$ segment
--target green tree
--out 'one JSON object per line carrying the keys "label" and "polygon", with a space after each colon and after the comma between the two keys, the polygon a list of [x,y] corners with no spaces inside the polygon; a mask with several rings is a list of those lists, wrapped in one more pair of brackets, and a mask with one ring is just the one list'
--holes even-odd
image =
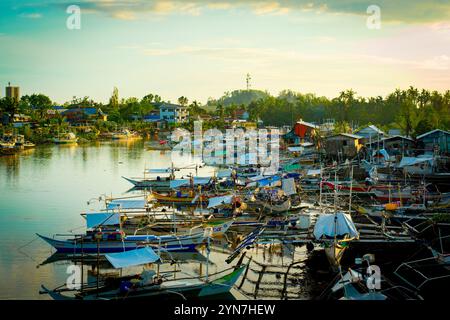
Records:
{"label": "green tree", "polygon": [[189,99],[184,96],[182,96],[178,98],[178,103],[182,106],[187,106],[189,101],[187,100]]}
{"label": "green tree", "polygon": [[116,87],[114,87],[113,92],[109,100],[109,106],[112,108],[118,108],[119,106],[119,97],[118,88]]}

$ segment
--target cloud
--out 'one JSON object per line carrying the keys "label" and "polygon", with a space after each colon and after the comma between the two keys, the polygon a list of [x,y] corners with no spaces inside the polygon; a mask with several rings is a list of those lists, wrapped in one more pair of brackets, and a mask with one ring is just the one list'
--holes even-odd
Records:
{"label": "cloud", "polygon": [[21,16],[20,17],[24,18],[33,19],[37,19],[42,18],[42,14],[38,13],[23,13],[19,15]]}
{"label": "cloud", "polygon": [[450,70],[450,57],[446,55],[439,55],[441,56],[436,56],[426,60],[418,64],[418,67],[422,69],[434,70],[438,70],[443,71]]}
{"label": "cloud", "polygon": [[[304,12],[359,15],[364,17],[368,15],[367,10],[368,6],[374,4],[380,7],[382,23],[396,22],[411,23],[433,23],[450,21],[450,1],[442,0],[430,0],[426,1],[418,0],[379,0],[375,1],[359,0],[188,0],[184,1],[180,0],[79,0],[79,5],[84,8],[108,15],[119,19],[123,18],[123,12],[128,12],[127,16],[130,16],[130,12],[134,13],[136,17],[150,14],[159,15],[181,14],[186,15],[198,15],[207,10],[227,10],[238,9],[247,10],[256,15],[263,15],[286,14],[296,12]],[[71,0],[64,0],[59,2],[52,2],[58,6],[71,4]]]}
{"label": "cloud", "polygon": [[257,15],[261,15],[274,14],[278,15],[279,14],[285,14],[289,12],[291,10],[287,7],[282,7],[280,3],[278,2],[259,2],[261,3],[254,4],[253,7],[253,12]]}
{"label": "cloud", "polygon": [[114,18],[121,20],[135,20],[136,18],[134,12],[130,11],[116,11],[118,12],[113,12],[111,16]]}
{"label": "cloud", "polygon": [[331,65],[340,65],[345,64],[349,61],[363,65],[376,65],[382,67],[391,67],[395,68],[400,67],[412,70],[445,71],[450,69],[450,56],[443,54],[444,55],[430,56],[422,59],[416,58],[407,59],[380,55],[375,55],[351,53],[331,54],[306,54],[296,50],[291,50],[268,48],[242,47],[232,47],[181,46],[172,48],[155,48],[139,49],[144,55],[156,57],[171,56],[196,56],[208,59],[219,60],[238,63],[244,63],[264,67],[270,65],[279,64],[280,60],[284,63],[295,65],[302,64],[310,65],[316,63]]}

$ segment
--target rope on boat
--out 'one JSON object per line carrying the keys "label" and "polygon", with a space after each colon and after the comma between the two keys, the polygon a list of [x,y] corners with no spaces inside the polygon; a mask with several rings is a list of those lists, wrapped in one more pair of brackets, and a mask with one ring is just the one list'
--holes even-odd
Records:
{"label": "rope on boat", "polygon": [[24,245],[18,248],[18,249],[16,250],[25,256],[29,257],[29,258],[35,262],[37,262],[33,257],[26,253],[27,252],[22,251],[22,249],[28,246],[32,243],[38,239],[40,238],[38,237],[33,238],[31,241],[30,241]]}

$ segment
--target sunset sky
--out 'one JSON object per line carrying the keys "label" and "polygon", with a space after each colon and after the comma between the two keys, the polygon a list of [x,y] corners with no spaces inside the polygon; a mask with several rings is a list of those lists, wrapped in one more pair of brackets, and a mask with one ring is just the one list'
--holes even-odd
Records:
{"label": "sunset sky", "polygon": [[[1,97],[8,81],[21,87],[21,94],[43,93],[61,104],[75,96],[89,96],[98,101],[107,102],[115,85],[119,88],[119,97],[141,97],[149,93],[159,94],[165,99],[175,101],[182,95],[204,102],[210,97],[218,97],[226,91],[245,88],[245,74],[251,73],[253,89],[267,90],[274,95],[284,89],[333,97],[343,90],[351,88],[362,96],[384,95],[398,88],[416,87],[442,91],[450,89],[450,0],[414,1],[371,0],[293,1],[225,1],[189,0],[185,1],[103,0],[68,1],[62,0],[22,1],[1,0],[0,5],[0,75]],[[81,8],[81,30],[70,30],[66,27],[67,7],[74,4]],[[371,5],[378,5],[381,11],[381,29],[368,29],[366,22],[368,17],[367,8]]]}

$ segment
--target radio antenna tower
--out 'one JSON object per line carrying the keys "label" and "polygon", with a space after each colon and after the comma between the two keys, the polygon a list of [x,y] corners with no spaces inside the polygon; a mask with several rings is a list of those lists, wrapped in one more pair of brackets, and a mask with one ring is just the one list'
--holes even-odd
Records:
{"label": "radio antenna tower", "polygon": [[251,81],[251,77],[249,73],[247,73],[246,77],[246,81],[247,91],[249,90],[251,86],[250,81]]}

